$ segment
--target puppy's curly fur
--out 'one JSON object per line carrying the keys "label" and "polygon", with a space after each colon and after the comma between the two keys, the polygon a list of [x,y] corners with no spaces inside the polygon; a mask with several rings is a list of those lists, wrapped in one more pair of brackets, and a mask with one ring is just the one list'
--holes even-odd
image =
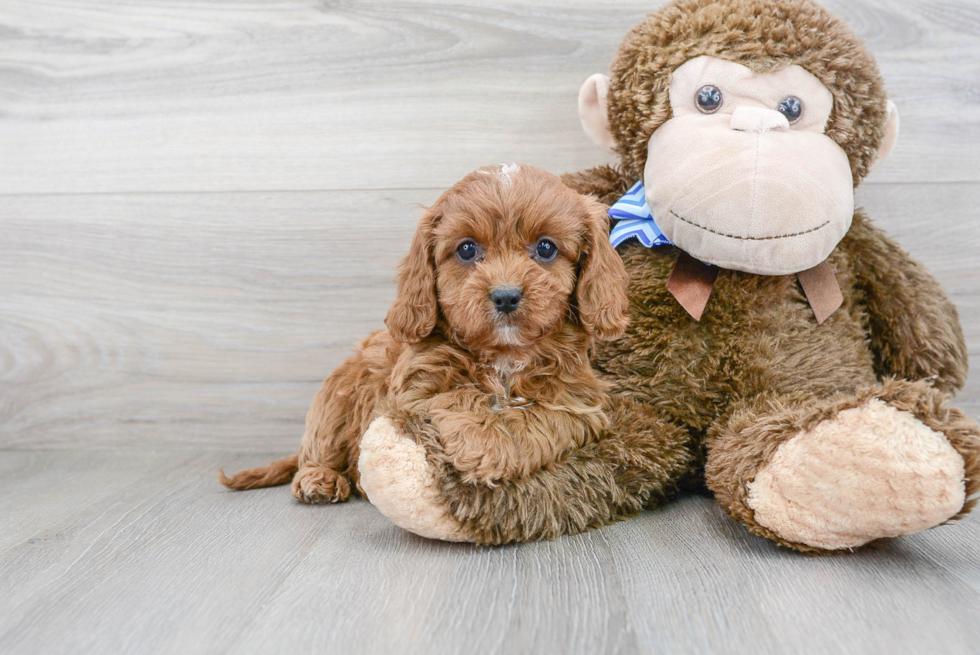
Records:
{"label": "puppy's curly fur", "polygon": [[[627,277],[622,261],[607,240],[608,219],[604,205],[570,190],[555,176],[534,167],[509,165],[477,169],[441,196],[422,216],[409,252],[399,268],[398,297],[385,318],[388,329],[372,333],[324,383],[309,411],[300,453],[266,466],[219,478],[230,489],[248,489],[292,482],[293,496],[305,503],[345,501],[358,483],[359,440],[369,424],[387,408],[409,415],[425,416],[440,439],[445,454],[464,482],[497,483],[504,479],[522,478],[560,461],[570,450],[594,442],[607,425],[605,387],[589,366],[589,352],[594,340],[620,336],[627,326]],[[504,312],[490,295],[501,289],[519,292],[519,303]],[[550,245],[538,249],[543,239],[558,249],[552,259]]]}

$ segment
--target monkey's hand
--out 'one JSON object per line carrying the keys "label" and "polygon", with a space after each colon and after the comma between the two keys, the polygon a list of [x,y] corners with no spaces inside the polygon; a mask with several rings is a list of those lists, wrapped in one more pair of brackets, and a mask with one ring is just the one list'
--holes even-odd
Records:
{"label": "monkey's hand", "polygon": [[511,478],[492,485],[465,482],[442,445],[442,437],[429,416],[394,406],[386,407],[381,417],[375,420],[362,438],[358,466],[362,488],[378,510],[400,527],[425,537],[485,544],[498,544],[554,538],[562,534],[574,534],[619,520],[660,503],[675,487],[678,480],[692,471],[695,461],[688,445],[688,431],[673,425],[648,406],[614,397],[608,411],[612,425],[600,438],[570,451],[556,466],[542,468],[525,478]]}
{"label": "monkey's hand", "polygon": [[869,316],[869,325],[877,375],[881,377],[890,376],[912,380],[932,379],[940,390],[952,392],[963,387],[967,374],[967,349],[956,309],[938,283],[925,268],[913,260],[881,231],[874,227],[862,212],[858,212],[848,234],[840,245],[849,252],[857,283],[863,293]]}

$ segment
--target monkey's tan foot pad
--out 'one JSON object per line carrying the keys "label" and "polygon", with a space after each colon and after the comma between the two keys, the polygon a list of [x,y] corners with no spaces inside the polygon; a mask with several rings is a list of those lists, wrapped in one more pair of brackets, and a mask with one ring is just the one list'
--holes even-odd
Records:
{"label": "monkey's tan foot pad", "polygon": [[917,532],[939,525],[957,514],[965,503],[965,480],[964,461],[942,433],[934,431],[910,414],[876,399],[842,412],[785,442],[749,485],[748,504],[754,511],[755,521],[788,541],[830,550],[854,548],[874,540]]}
{"label": "monkey's tan foot pad", "polygon": [[387,417],[379,417],[372,422],[362,437],[358,465],[361,486],[372,504],[385,516],[402,528],[424,537],[449,541],[468,541],[459,524],[451,514],[439,491],[435,473],[427,462],[425,450],[402,432]]}

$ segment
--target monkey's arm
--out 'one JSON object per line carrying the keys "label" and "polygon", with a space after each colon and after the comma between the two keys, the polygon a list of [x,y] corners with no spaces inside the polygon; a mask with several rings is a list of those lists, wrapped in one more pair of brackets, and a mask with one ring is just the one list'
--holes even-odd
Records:
{"label": "monkey's arm", "polygon": [[637,180],[628,180],[621,168],[603,165],[575,173],[567,173],[561,176],[562,181],[568,186],[579,193],[591,195],[604,204],[612,205],[622,197]]}
{"label": "monkey's arm", "polygon": [[924,267],[913,260],[880,230],[873,226],[862,212],[857,212],[848,235],[840,244],[849,252],[858,285],[864,295],[869,317],[869,324],[877,374],[913,380],[935,377],[937,388],[949,392],[962,388],[967,376],[967,350],[956,308],[937,282]]}
{"label": "monkey's arm", "polygon": [[[542,469],[524,478],[514,478],[490,484],[466,482],[446,452],[431,417],[390,407],[383,414],[397,433],[423,450],[428,471],[416,474],[432,492],[410,492],[419,501],[397,517],[385,509],[404,505],[403,477],[377,483],[367,490],[370,500],[401,526],[419,534],[483,544],[498,544],[556,538],[563,534],[574,534],[625,518],[645,507],[653,507],[674,491],[677,481],[693,467],[687,432],[663,419],[654,409],[615,396],[608,411],[612,427],[597,440],[573,451],[556,467]],[[368,438],[367,461],[373,461],[374,451],[386,452]],[[444,522],[434,527],[428,524],[434,515],[453,524],[448,531]]]}

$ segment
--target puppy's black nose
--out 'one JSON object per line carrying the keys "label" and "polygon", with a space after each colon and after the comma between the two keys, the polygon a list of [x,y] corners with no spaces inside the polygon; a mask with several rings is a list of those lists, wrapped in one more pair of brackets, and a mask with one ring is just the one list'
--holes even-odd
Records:
{"label": "puppy's black nose", "polygon": [[490,296],[495,305],[496,309],[504,314],[508,314],[516,310],[522,298],[522,291],[513,287],[500,287],[492,291]]}

